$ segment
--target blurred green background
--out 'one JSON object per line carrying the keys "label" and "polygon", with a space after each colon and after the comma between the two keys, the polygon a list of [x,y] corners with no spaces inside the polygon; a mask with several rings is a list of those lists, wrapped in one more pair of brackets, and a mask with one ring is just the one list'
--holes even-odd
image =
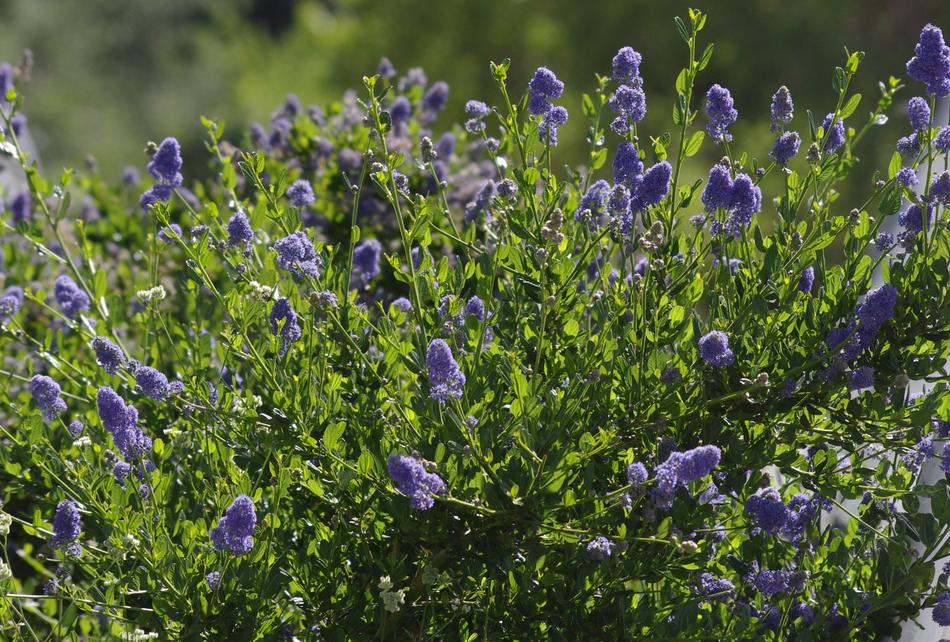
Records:
{"label": "blurred green background", "polygon": [[[691,5],[711,14],[701,38],[717,43],[712,64],[700,79],[700,92],[716,81],[731,88],[741,117],[735,131],[741,147],[763,157],[770,143],[766,122],[770,95],[782,82],[792,89],[797,109],[795,126],[805,131],[804,107],[822,115],[833,108],[832,70],[843,61],[843,46],[868,52],[856,88],[866,96],[854,119],[865,116],[877,97],[877,80],[902,74],[922,25],[929,21],[950,29],[950,0],[750,0],[686,1],[462,0],[323,0],[0,0],[0,57],[15,63],[27,47],[36,58],[31,83],[21,88],[27,97],[26,114],[48,174],[65,165],[79,167],[88,152],[96,156],[106,176],[117,176],[125,164],[144,165],[144,142],[175,134],[186,146],[186,171],[193,176],[205,170],[201,151],[199,115],[225,118],[231,138],[240,138],[249,122],[266,120],[271,110],[292,90],[306,103],[324,103],[339,97],[345,87],[359,88],[361,75],[374,72],[379,56],[388,55],[402,73],[411,66],[424,66],[430,81],[443,78],[451,85],[450,102],[436,129],[461,120],[461,107],[468,98],[496,101],[487,61],[512,58],[511,81],[519,94],[535,66],[548,65],[568,84],[564,103],[574,116],[562,134],[561,159],[574,163],[583,161],[580,93],[594,87],[593,73],[607,73],[613,53],[629,43],[642,53],[649,112],[641,132],[656,134],[670,126],[672,85],[686,54],[672,22]],[[901,106],[918,88],[914,82],[903,93],[890,125],[862,150],[883,167],[897,137],[908,132]]]}

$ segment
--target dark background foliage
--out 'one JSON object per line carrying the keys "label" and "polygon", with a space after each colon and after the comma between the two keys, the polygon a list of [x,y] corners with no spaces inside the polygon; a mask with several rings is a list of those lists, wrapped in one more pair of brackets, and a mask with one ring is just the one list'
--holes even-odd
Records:
{"label": "dark background foliage", "polygon": [[[496,98],[486,61],[512,58],[511,87],[523,87],[536,66],[549,65],[567,84],[566,104],[573,117],[562,134],[561,160],[579,164],[585,159],[579,94],[593,90],[593,73],[606,73],[613,53],[627,43],[642,52],[649,110],[643,130],[655,134],[668,123],[674,93],[671,83],[684,62],[671,16],[685,14],[687,1],[608,0],[604,2],[488,0],[392,0],[384,3],[367,0],[168,0],[159,3],[148,0],[6,0],[0,3],[0,56],[14,62],[27,47],[34,51],[36,63],[26,106],[43,160],[52,170],[81,164],[87,151],[98,159],[106,175],[117,175],[124,164],[140,164],[144,142],[175,134],[188,150],[197,151],[202,132],[198,114],[225,118],[232,138],[255,120],[263,121],[288,90],[298,93],[305,102],[327,103],[374,69],[380,56],[389,55],[401,72],[412,66],[424,66],[430,80],[445,79],[452,87],[444,122],[459,122],[462,106],[468,98]],[[730,87],[741,116],[735,133],[763,157],[770,143],[761,124],[768,116],[768,101],[778,82],[790,86],[800,109],[796,126],[805,130],[804,107],[822,114],[834,107],[830,71],[843,60],[842,44],[867,52],[855,89],[866,96],[856,115],[863,116],[877,95],[876,81],[901,74],[923,22],[950,23],[950,3],[940,0],[866,0],[838,2],[823,0],[723,0],[697,4],[713,14],[705,35],[717,48],[705,80]],[[882,166],[892,151],[891,139],[874,138],[864,152],[876,156],[863,167]],[[186,171],[193,177],[206,168],[186,165]]]}

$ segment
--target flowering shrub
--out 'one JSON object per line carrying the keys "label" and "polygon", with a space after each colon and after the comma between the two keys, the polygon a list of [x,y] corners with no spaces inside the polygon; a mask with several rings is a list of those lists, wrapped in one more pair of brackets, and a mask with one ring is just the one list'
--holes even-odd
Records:
{"label": "flowering shrub", "polygon": [[[939,29],[927,25],[906,69],[919,96],[908,103],[911,128],[859,204],[838,199],[866,131],[886,123],[902,81],[891,77],[864,118],[850,86],[863,55],[851,52],[834,72],[829,106],[803,114],[784,85],[770,103],[774,147],[744,153],[732,127],[743,115],[726,88],[701,76],[714,51],[698,42],[706,17],[693,10],[677,27],[688,48],[670,133],[637,131],[648,105],[640,69],[650,58],[624,46],[579,109],[558,103],[564,87],[554,71],[541,67],[524,88],[508,84],[508,62],[490,66],[501,98],[472,97],[463,126],[435,134],[449,87],[412,68],[401,78],[388,60],[338,105],[306,109],[292,96],[239,147],[225,140],[223,123],[205,119],[212,181],[194,180],[204,159],[183,157],[173,137],[151,146],[145,186],[131,168],[115,186],[96,174],[64,172],[58,184],[44,179],[18,146],[15,120],[23,103],[7,68],[4,151],[23,166],[29,188],[2,221],[6,289],[0,301],[4,362],[0,535],[7,544],[0,570],[3,637],[236,639],[687,639],[877,639],[916,617],[950,622],[947,572],[935,562],[949,553],[950,501],[945,480],[925,482],[924,465],[950,471],[950,399],[945,392],[950,341],[948,128],[936,122],[935,100],[950,92],[950,52]],[[588,122],[589,167],[558,169],[557,132],[570,119]],[[696,157],[704,146],[722,159],[704,168]],[[709,177],[689,183],[684,170]]]}

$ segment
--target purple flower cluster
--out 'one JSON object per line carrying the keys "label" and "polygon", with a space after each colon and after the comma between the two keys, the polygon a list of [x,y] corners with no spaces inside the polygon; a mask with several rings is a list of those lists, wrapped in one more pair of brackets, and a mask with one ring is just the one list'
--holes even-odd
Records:
{"label": "purple flower cluster", "polygon": [[558,142],[558,138],[557,133],[559,128],[566,124],[568,117],[568,110],[562,106],[554,106],[542,116],[538,126],[540,139],[551,146],[557,146]]}
{"label": "purple flower cluster", "polygon": [[147,366],[141,366],[135,370],[134,377],[138,386],[146,396],[159,401],[163,399],[169,394],[170,390],[169,382],[166,375],[154,368]]}
{"label": "purple flower cluster", "polygon": [[931,113],[929,105],[926,99],[918,96],[910,99],[907,106],[909,120],[912,127],[915,131],[920,131],[929,127]]}
{"label": "purple flower cluster", "polygon": [[729,345],[728,335],[725,332],[714,330],[701,337],[698,344],[700,356],[708,365],[718,368],[722,368],[731,365],[735,360],[735,356]]}
{"label": "purple flower cluster", "polygon": [[845,130],[843,120],[839,118],[832,126],[832,119],[835,114],[828,113],[820,126],[824,132],[824,136],[822,142],[823,149],[832,154],[845,144],[846,140]]}
{"label": "purple flower cluster", "polygon": [[286,195],[291,204],[297,208],[303,208],[312,204],[315,200],[315,196],[310,183],[304,179],[299,179],[292,184],[286,191]]}
{"label": "purple flower cluster", "polygon": [[224,515],[219,519],[216,527],[211,530],[210,537],[215,549],[221,551],[227,550],[238,555],[247,553],[252,549],[254,542],[253,536],[257,521],[257,517],[252,499],[245,495],[239,495],[225,511]]}
{"label": "purple flower cluster", "polygon": [[785,526],[789,518],[789,510],[776,489],[770,487],[761,489],[746,500],[744,508],[753,526],[767,533],[776,534]]}
{"label": "purple flower cluster", "polygon": [[701,597],[705,598],[704,601],[725,601],[734,595],[735,587],[733,583],[728,580],[715,577],[712,573],[705,572],[700,575],[698,584],[696,588],[696,594]]}
{"label": "purple flower cluster", "polygon": [[440,495],[446,492],[445,482],[437,474],[428,472],[422,462],[418,458],[393,453],[389,455],[387,463],[388,472],[398,491],[410,498],[410,506],[417,510],[426,511],[434,505],[433,495]]}
{"label": "purple flower cluster", "polygon": [[705,445],[684,452],[672,451],[664,462],[657,467],[655,472],[656,484],[654,491],[654,498],[659,508],[668,509],[672,504],[675,492],[678,487],[685,487],[690,483],[706,476],[717,466],[721,458],[721,450],[715,445]]}
{"label": "purple flower cluster", "polygon": [[231,247],[240,246],[247,247],[253,238],[253,230],[247,217],[243,212],[236,212],[229,220],[227,225],[228,239],[227,245]]}
{"label": "purple flower cluster", "polygon": [[50,543],[53,548],[62,548],[68,546],[77,540],[81,532],[81,519],[77,504],[71,500],[63,500],[57,506],[53,520],[53,537]]}
{"label": "purple flower cluster", "polygon": [[929,23],[923,28],[914,51],[916,55],[906,63],[907,72],[910,77],[925,84],[929,94],[933,94],[939,98],[950,92],[950,48],[946,45],[941,29]]}
{"label": "purple flower cluster", "polygon": [[769,154],[779,166],[784,167],[788,164],[789,160],[799,152],[801,142],[801,138],[796,131],[782,133],[776,140]]}
{"label": "purple flower cluster", "polygon": [[771,130],[773,133],[783,131],[786,126],[791,123],[794,115],[794,106],[791,94],[789,90],[786,86],[782,85],[773,95],[771,102],[770,112],[771,120]]}
{"label": "purple flower cluster", "polygon": [[[282,343],[279,355],[282,358],[286,353],[290,344],[299,340],[302,335],[302,331],[298,321],[297,315],[286,298],[281,298],[274,302],[270,314],[269,319],[273,335],[280,333]],[[279,322],[283,322],[282,326]]]}
{"label": "purple flower cluster", "polygon": [[426,363],[430,387],[430,397],[440,403],[445,403],[451,398],[458,399],[462,397],[464,384],[466,379],[454,358],[451,349],[443,339],[434,339],[427,348]]}
{"label": "purple flower cluster", "polygon": [[351,287],[360,290],[367,286],[380,272],[380,260],[382,252],[382,245],[377,239],[369,239],[360,243],[355,247],[353,255],[353,267],[351,277]]}
{"label": "purple flower cluster", "polygon": [[732,136],[728,131],[728,127],[736,122],[738,114],[729,90],[715,83],[708,91],[705,100],[705,110],[708,121],[706,128],[707,134],[718,142],[724,141],[728,142],[732,140]]}
{"label": "purple flower cluster", "polygon": [[56,381],[45,375],[34,375],[30,381],[29,386],[31,394],[41,411],[46,421],[51,421],[67,410],[67,406],[60,396],[61,392],[60,387]]}
{"label": "purple flower cluster", "polygon": [[835,354],[835,368],[842,369],[843,365],[852,361],[863,351],[870,346],[883,324],[893,316],[897,298],[897,290],[893,285],[886,283],[878,288],[869,291],[865,297],[865,302],[856,307],[855,316],[847,326],[833,329],[826,336],[826,344]]}
{"label": "purple flower cluster", "polygon": [[534,116],[543,116],[553,107],[550,100],[559,98],[564,91],[564,83],[560,81],[552,71],[544,67],[539,67],[529,83],[529,92],[528,109]]}
{"label": "purple flower cluster", "polygon": [[87,294],[67,275],[61,275],[55,280],[54,295],[64,314],[69,318],[73,319],[81,312],[88,310],[90,305],[90,300]]}
{"label": "purple flower cluster", "polygon": [[316,278],[322,265],[322,260],[316,253],[314,246],[304,231],[299,230],[275,242],[274,247],[278,255],[277,262],[278,266],[288,271],[297,279],[308,277]]}
{"label": "purple flower cluster", "polygon": [[9,286],[0,297],[0,322],[7,322],[16,314],[22,305],[24,298],[24,291],[18,286]]}
{"label": "purple flower cluster", "polygon": [[109,375],[116,375],[121,367],[125,366],[126,360],[125,355],[119,347],[108,339],[104,337],[97,337],[93,340],[92,345],[96,357],[96,361]]}
{"label": "purple flower cluster", "polygon": [[158,182],[141,195],[140,203],[143,208],[147,209],[160,202],[168,201],[174,189],[182,185],[183,177],[180,171],[182,167],[182,162],[180,146],[177,140],[171,136],[162,141],[147,166],[147,172]]}
{"label": "purple flower cluster", "polygon": [[114,444],[128,462],[135,462],[142,458],[152,448],[152,440],[137,426],[138,412],[131,404],[127,404],[111,387],[100,387],[97,394],[97,406],[99,416],[104,426],[112,436]]}
{"label": "purple flower cluster", "polygon": [[602,536],[598,536],[588,543],[586,550],[589,558],[594,561],[602,561],[610,557],[615,549],[615,545],[607,538]]}
{"label": "purple flower cluster", "polygon": [[808,266],[810,267],[805,268],[801,274],[798,286],[798,290],[806,294],[810,294],[812,290],[815,278],[815,272],[814,267]]}
{"label": "purple flower cluster", "polygon": [[934,606],[932,615],[934,622],[941,626],[950,626],[950,592],[941,592],[938,596]]}
{"label": "purple flower cluster", "polygon": [[761,190],[747,174],[739,173],[733,180],[730,176],[729,168],[721,163],[717,163],[710,170],[701,198],[707,213],[714,214],[719,209],[728,210],[729,216],[723,227],[735,237],[739,236],[744,228],[750,224],[754,215],[761,210],[762,198]]}
{"label": "purple flower cluster", "polygon": [[[468,100],[463,111],[471,117],[465,123],[465,130],[472,134],[476,134],[484,131],[485,127],[484,119],[491,111],[488,105],[482,101],[474,100]],[[443,155],[442,152],[437,150],[440,157],[447,157],[448,154]]]}
{"label": "purple flower cluster", "polygon": [[646,116],[646,97],[643,88],[643,80],[639,73],[639,68],[642,61],[642,56],[628,45],[620,49],[612,60],[613,78],[620,83],[612,96],[608,100],[608,107],[617,114],[610,126],[612,130],[619,135],[625,136],[630,130],[632,124],[640,121]]}

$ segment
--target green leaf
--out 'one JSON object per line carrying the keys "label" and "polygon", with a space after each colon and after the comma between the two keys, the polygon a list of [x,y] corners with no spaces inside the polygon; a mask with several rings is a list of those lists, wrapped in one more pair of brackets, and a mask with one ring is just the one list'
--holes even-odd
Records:
{"label": "green leaf", "polygon": [[862,95],[859,93],[855,93],[843,107],[840,114],[840,118],[844,119],[850,117],[856,110],[861,101]]}
{"label": "green leaf", "polygon": [[704,140],[705,135],[704,131],[701,130],[694,132],[687,142],[684,152],[686,157],[694,156],[699,151]]}
{"label": "green leaf", "polygon": [[904,164],[900,153],[895,150],[892,154],[888,167],[888,179],[894,179]]}

